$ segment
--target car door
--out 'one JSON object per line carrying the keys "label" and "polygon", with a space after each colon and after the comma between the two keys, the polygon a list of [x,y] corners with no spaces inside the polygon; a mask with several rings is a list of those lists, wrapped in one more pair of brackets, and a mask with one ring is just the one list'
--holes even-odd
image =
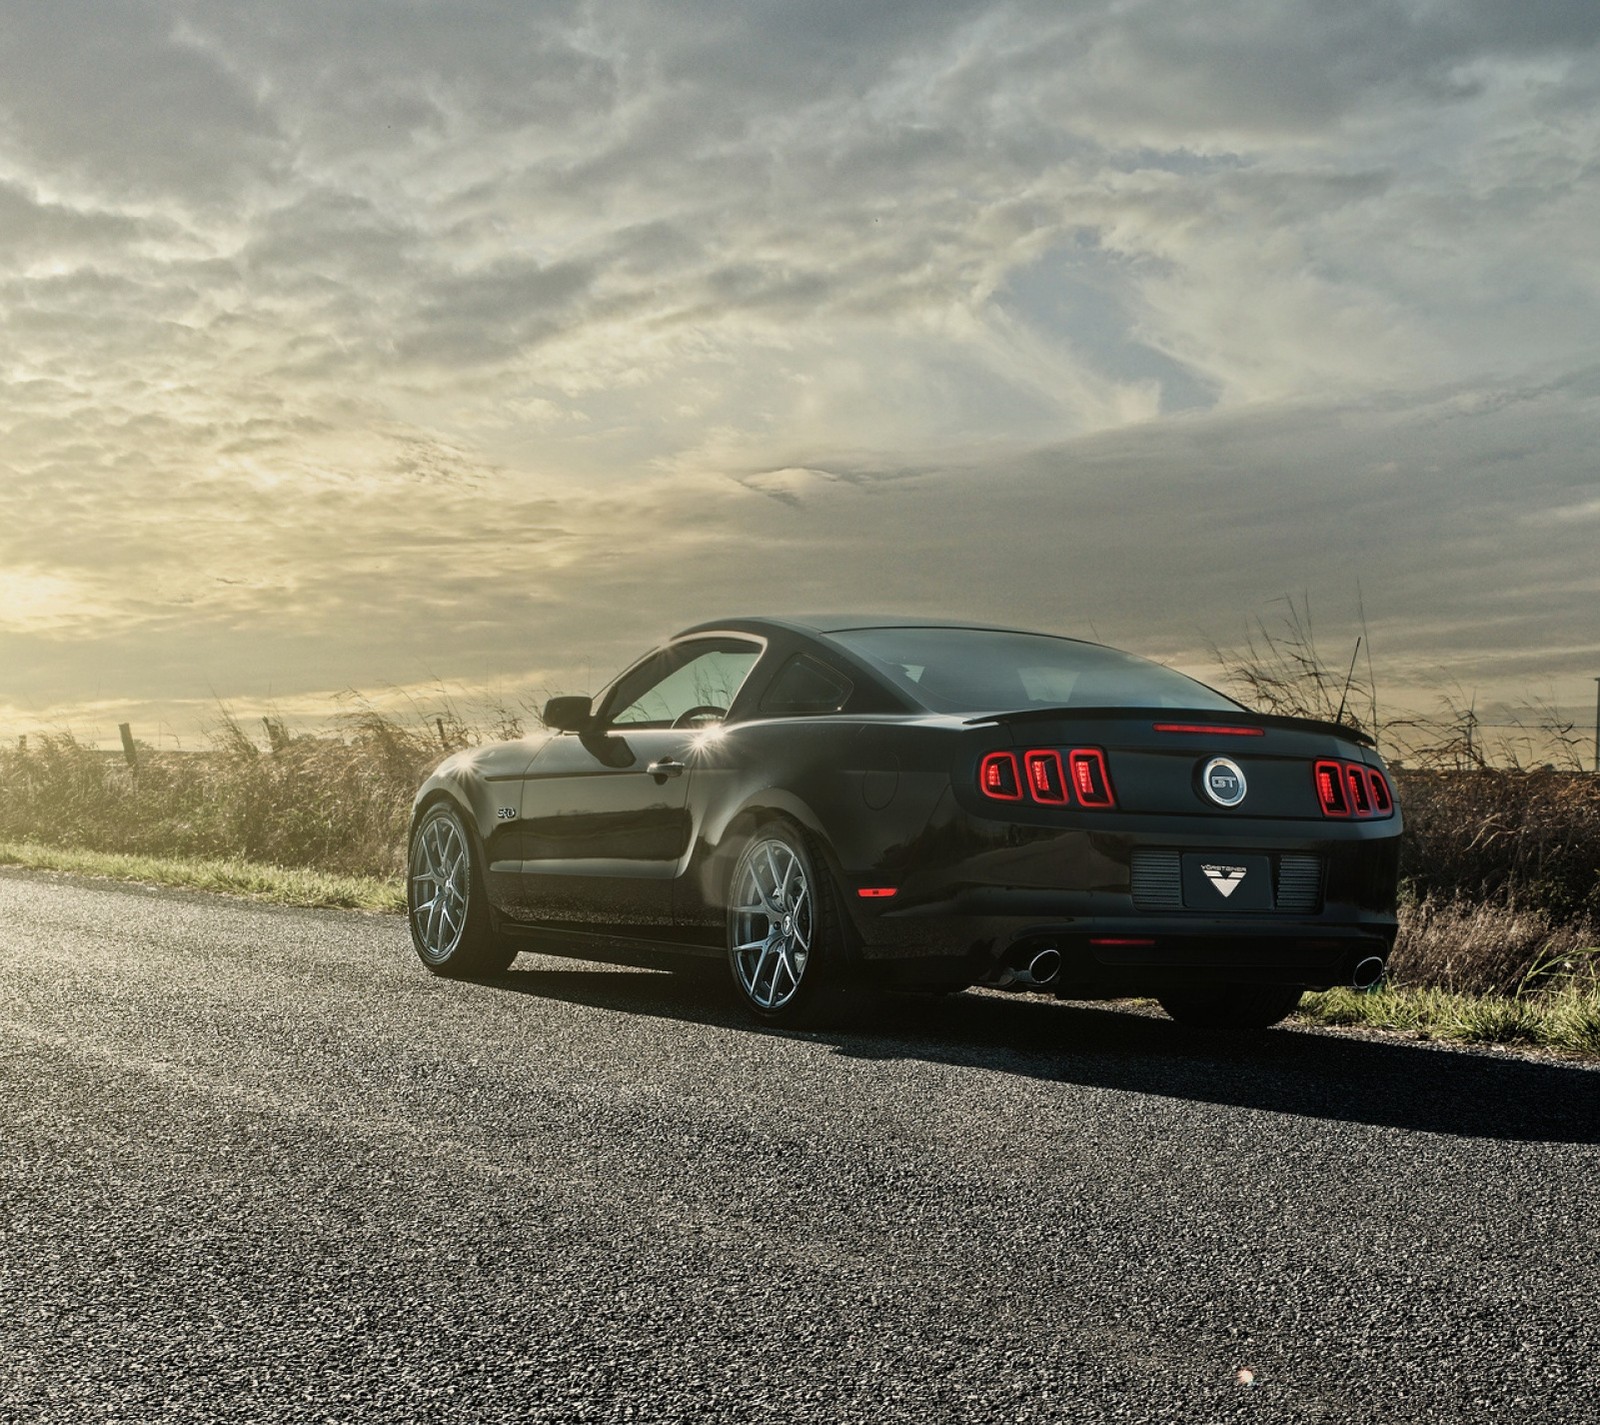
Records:
{"label": "car door", "polygon": [[588,728],[553,738],[530,769],[523,785],[520,813],[523,852],[520,919],[627,930],[645,935],[673,924],[672,885],[689,849],[691,831],[686,792],[689,772],[706,729],[720,723],[763,648],[759,641],[734,635],[687,639],[659,651],[626,673],[602,699]]}

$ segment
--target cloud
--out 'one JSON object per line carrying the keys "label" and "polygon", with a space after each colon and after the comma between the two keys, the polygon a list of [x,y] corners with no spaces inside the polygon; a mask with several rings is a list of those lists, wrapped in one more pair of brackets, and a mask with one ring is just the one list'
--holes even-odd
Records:
{"label": "cloud", "polygon": [[1077,627],[1186,657],[1264,601],[1304,586],[1346,603],[1353,570],[1390,646],[1501,677],[1533,648],[1567,671],[1585,648],[1597,275],[1600,20],[1589,3],[1431,5],[1420,0],[1025,3],[530,6],[509,1],[244,7],[213,0],[144,0],[109,11],[75,1],[19,15],[0,42],[0,566],[18,593],[1,652],[34,706],[86,704],[101,677],[149,700],[180,686],[315,688],[495,671],[512,609],[540,667],[629,655],[643,608],[670,625],[720,608],[888,602]]}
{"label": "cloud", "polygon": [[802,463],[734,478],[672,474],[619,491],[515,494],[502,475],[420,486],[412,479],[197,490],[181,518],[169,503],[161,555],[133,568],[80,562],[75,590],[46,623],[0,637],[16,696],[39,708],[85,704],[109,689],[172,720],[182,700],[310,697],[317,691],[449,680],[517,686],[600,679],[673,628],[722,614],[865,606],[983,618],[1094,636],[1205,671],[1210,643],[1232,644],[1283,595],[1309,595],[1333,644],[1354,640],[1358,590],[1381,683],[1405,706],[1424,702],[1449,677],[1512,701],[1530,674],[1575,682],[1600,653],[1587,612],[1599,590],[1586,522],[1565,517],[1593,485],[1588,447],[1597,402],[1592,379],[1507,392],[1438,391],[1425,400],[1189,416],[967,463],[837,473]]}

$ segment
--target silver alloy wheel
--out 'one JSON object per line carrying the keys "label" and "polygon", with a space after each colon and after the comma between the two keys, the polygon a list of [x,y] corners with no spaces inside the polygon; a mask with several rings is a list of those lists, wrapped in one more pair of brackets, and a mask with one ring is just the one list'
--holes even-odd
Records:
{"label": "silver alloy wheel", "polygon": [[465,838],[456,817],[446,812],[425,823],[413,846],[410,867],[412,920],[421,954],[431,963],[444,963],[458,948],[466,924],[471,865]]}
{"label": "silver alloy wheel", "polygon": [[762,1010],[778,1010],[794,998],[801,985],[811,954],[814,923],[814,902],[805,866],[797,852],[783,840],[770,839],[754,843],[741,861],[733,893],[733,959],[744,993]]}

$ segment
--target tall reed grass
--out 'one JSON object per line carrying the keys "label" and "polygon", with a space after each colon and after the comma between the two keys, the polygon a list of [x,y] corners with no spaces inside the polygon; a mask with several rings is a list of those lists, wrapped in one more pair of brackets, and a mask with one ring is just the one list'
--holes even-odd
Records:
{"label": "tall reed grass", "polygon": [[364,876],[397,876],[403,869],[405,834],[412,796],[425,775],[447,752],[474,740],[475,732],[458,721],[406,723],[371,710],[346,716],[335,735],[295,736],[276,719],[268,723],[268,747],[258,746],[233,718],[221,717],[205,751],[184,753],[137,747],[137,766],[129,766],[121,755],[89,749],[67,732],[30,738],[26,746],[0,752],[0,840],[29,840],[55,846],[134,854],[233,859]]}

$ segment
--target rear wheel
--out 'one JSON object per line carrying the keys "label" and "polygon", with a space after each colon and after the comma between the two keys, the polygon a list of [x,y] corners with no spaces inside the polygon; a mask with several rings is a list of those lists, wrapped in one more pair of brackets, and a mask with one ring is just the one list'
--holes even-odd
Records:
{"label": "rear wheel", "polygon": [[828,874],[800,831],[774,823],[759,830],[740,855],[731,878],[727,924],[729,965],[744,1004],[754,1015],[768,1023],[788,1025],[814,1023],[851,1012],[862,1000],[860,989],[849,974],[844,928]]}
{"label": "rear wheel", "polygon": [[408,861],[408,916],[414,948],[424,964],[435,974],[457,978],[500,973],[512,963],[517,952],[494,937],[480,863],[469,828],[453,806],[439,801],[426,810],[414,829]]}
{"label": "rear wheel", "polygon": [[1279,1022],[1292,1013],[1299,1003],[1302,993],[1301,988],[1272,985],[1222,985],[1176,989],[1158,996],[1158,1001],[1167,1014],[1178,1023],[1187,1027],[1218,1030],[1253,1030],[1266,1028]]}

